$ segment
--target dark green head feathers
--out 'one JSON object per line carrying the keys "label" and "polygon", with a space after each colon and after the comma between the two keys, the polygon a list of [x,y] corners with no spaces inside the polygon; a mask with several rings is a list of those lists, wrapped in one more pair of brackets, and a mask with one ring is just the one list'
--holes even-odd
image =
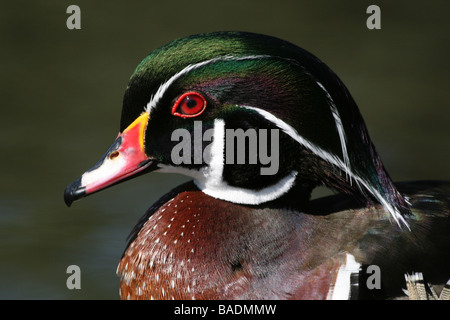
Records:
{"label": "dark green head feathers", "polygon": [[[383,166],[371,142],[363,120],[353,99],[341,80],[320,60],[306,51],[294,45],[276,38],[256,34],[235,32],[221,32],[192,36],[174,41],[153,52],[140,63],[131,78],[124,97],[121,125],[121,132],[146,109],[151,114],[147,137],[159,133],[158,143],[152,144],[149,137],[150,149],[156,150],[156,144],[170,141],[170,137],[162,135],[164,128],[192,127],[195,120],[204,122],[205,130],[214,126],[214,120],[219,118],[225,120],[225,128],[277,128],[281,130],[280,141],[280,169],[277,175],[261,177],[251,167],[235,165],[231,167],[225,164],[223,172],[229,174],[227,184],[245,188],[263,189],[290,175],[295,176],[295,181],[287,190],[296,185],[309,185],[311,189],[321,184],[360,196],[368,202],[374,201],[383,204],[397,222],[403,221],[403,215],[409,212],[407,203],[402,195],[397,192]],[[171,113],[171,109],[177,98],[187,91],[199,92],[207,99],[206,111],[194,119],[176,119]],[[162,151],[154,155],[164,162],[169,161]],[[238,176],[247,181],[246,186],[235,180]]]}

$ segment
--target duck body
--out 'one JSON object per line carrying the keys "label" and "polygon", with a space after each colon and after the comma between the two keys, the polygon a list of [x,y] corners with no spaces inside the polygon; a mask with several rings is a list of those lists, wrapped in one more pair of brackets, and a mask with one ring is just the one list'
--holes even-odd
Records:
{"label": "duck body", "polygon": [[[132,232],[130,242],[119,264],[118,272],[121,276],[121,299],[327,299],[331,298],[348,299],[383,299],[401,297],[405,288],[404,275],[419,270],[423,271],[430,283],[445,283],[450,265],[450,236],[444,236],[450,225],[449,213],[450,201],[441,195],[450,192],[450,183],[421,181],[399,184],[399,189],[410,197],[413,215],[408,219],[412,232],[405,232],[393,225],[380,205],[368,208],[362,207],[347,195],[338,195],[312,201],[304,212],[281,207],[277,204],[262,206],[235,205],[223,200],[207,197],[191,182],[178,187],[167,194],[151,207]],[[348,264],[350,258],[359,262],[353,273],[352,289],[339,293],[335,287],[340,270]],[[372,274],[366,270],[371,264],[381,269],[381,287],[369,289],[365,283]],[[326,213],[332,207],[334,212]]]}
{"label": "duck body", "polygon": [[[390,178],[372,142],[356,104],[340,79],[318,58],[297,46],[273,37],[241,32],[219,32],[192,36],[174,41],[149,54],[137,67],[125,92],[119,135],[100,161],[66,189],[64,197],[67,204],[133,177],[153,171],[179,173],[194,177],[193,181],[176,188],[155,203],[136,226],[118,268],[121,279],[121,297],[135,299],[304,299],[392,298],[400,294],[405,272],[422,271],[435,283],[444,283],[449,277],[449,182],[419,182],[395,185]],[[381,270],[382,287],[370,291],[364,281],[368,278],[367,267],[375,265]],[[338,195],[310,201],[311,191],[318,186],[325,186],[337,191]]]}

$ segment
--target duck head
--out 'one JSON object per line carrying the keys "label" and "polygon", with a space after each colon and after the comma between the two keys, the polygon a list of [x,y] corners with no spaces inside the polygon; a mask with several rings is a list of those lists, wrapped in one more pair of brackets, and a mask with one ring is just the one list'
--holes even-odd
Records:
{"label": "duck head", "polygon": [[152,171],[175,172],[192,176],[199,189],[209,196],[240,204],[256,205],[269,202],[289,194],[300,197],[298,193],[309,194],[315,186],[324,185],[340,192],[350,193],[368,203],[381,203],[399,225],[406,224],[404,216],[409,210],[406,200],[396,189],[388,175],[370,139],[363,120],[355,102],[342,82],[326,65],[313,55],[294,45],[276,38],[255,34],[235,32],[221,32],[192,36],[174,41],[149,54],[137,67],[130,80],[124,96],[120,132],[116,140],[96,165],[65,189],[65,201],[68,206],[75,200],[138,175]]}

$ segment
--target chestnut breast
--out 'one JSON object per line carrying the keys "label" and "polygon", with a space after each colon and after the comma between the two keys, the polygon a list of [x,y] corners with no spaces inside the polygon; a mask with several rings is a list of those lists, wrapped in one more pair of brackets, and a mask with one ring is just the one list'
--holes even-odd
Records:
{"label": "chestnut breast", "polygon": [[[125,252],[118,266],[118,272],[121,276],[121,299],[287,299],[292,298],[325,299],[330,286],[334,282],[335,272],[346,258],[338,254],[331,259],[306,253],[315,243],[316,233],[315,222],[310,216],[287,210],[239,205],[213,198],[194,188],[186,191],[171,193],[171,199],[157,208],[153,214],[147,214],[139,225],[134,238]],[[317,285],[322,282],[323,288]]]}

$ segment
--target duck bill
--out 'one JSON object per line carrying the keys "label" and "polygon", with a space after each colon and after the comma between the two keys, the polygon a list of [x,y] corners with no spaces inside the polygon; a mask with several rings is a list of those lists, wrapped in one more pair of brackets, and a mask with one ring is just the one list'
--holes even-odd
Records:
{"label": "duck bill", "polygon": [[76,200],[137,176],[148,172],[154,170],[157,163],[146,155],[144,145],[144,135],[148,120],[148,113],[143,113],[126,129],[120,133],[115,141],[98,162],[89,170],[85,172],[82,176],[67,187],[64,194],[65,203],[69,206]]}

